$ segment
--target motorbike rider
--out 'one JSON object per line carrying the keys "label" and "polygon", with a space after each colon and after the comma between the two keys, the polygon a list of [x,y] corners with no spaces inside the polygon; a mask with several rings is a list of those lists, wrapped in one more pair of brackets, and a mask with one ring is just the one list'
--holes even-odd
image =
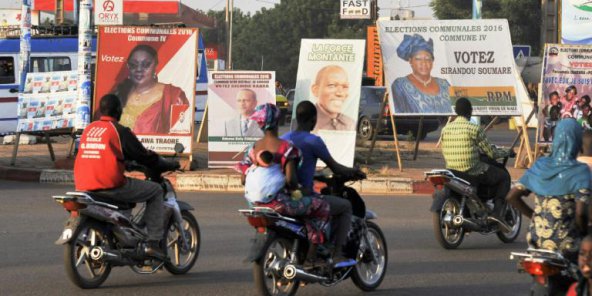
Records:
{"label": "motorbike rider", "polygon": [[445,126],[442,131],[442,151],[446,164],[447,168],[467,174],[471,177],[471,181],[475,182],[477,186],[486,186],[495,188],[494,206],[493,217],[500,221],[501,223],[505,223],[502,215],[505,196],[510,189],[511,185],[511,177],[506,170],[495,165],[485,162],[480,159],[480,155],[484,154],[493,159],[501,158],[513,155],[513,150],[508,150],[500,149],[490,144],[483,129],[478,125],[469,121],[472,114],[472,106],[469,100],[465,98],[459,98],[455,105],[456,119]]}
{"label": "motorbike rider", "polygon": [[[586,204],[589,200],[591,183],[591,174],[587,165],[576,160],[577,155],[582,145],[582,129],[574,118],[561,119],[558,123],[552,145],[552,152],[550,156],[539,158],[524,174],[512,190],[508,193],[507,200],[523,214],[531,219],[527,240],[529,247],[561,252],[565,258],[575,263],[579,242],[586,231],[586,225],[592,225],[592,215],[589,215],[588,224],[586,224]],[[554,276],[549,278],[549,289],[553,295],[554,291],[566,292],[571,280],[560,276]],[[528,196],[532,191],[536,196],[534,210],[523,201],[522,196]]]}
{"label": "motorbike rider", "polygon": [[[317,110],[314,104],[309,101],[303,101],[296,107],[296,116],[297,126],[296,130],[287,133],[281,136],[282,139],[290,141],[301,150],[303,161],[297,169],[298,180],[304,189],[306,194],[314,194],[313,187],[313,179],[318,158],[322,160],[334,173],[346,176],[353,176],[357,174],[364,174],[358,169],[345,167],[333,159],[328,150],[326,145],[320,137],[311,133],[316,124],[317,118]],[[352,206],[350,202],[346,199],[334,196],[325,195],[321,197],[328,202],[330,206],[330,214],[334,223],[335,231],[333,255],[333,263],[343,262],[350,259],[344,257],[342,253],[342,247],[345,243],[349,231],[351,227]]]}
{"label": "motorbike rider", "polygon": [[573,283],[567,292],[566,296],[587,296],[591,295],[592,291],[591,289],[592,285],[592,236],[587,234],[582,240],[578,254],[578,265],[579,269],[577,282]]}
{"label": "motorbike rider", "polygon": [[144,251],[146,255],[163,259],[164,255],[160,246],[160,242],[163,237],[163,201],[164,193],[161,185],[154,182],[130,178],[124,175],[125,161],[135,160],[139,164],[162,171],[174,170],[179,167],[178,162],[170,162],[163,159],[156,153],[145,148],[130,129],[119,124],[122,111],[122,106],[120,100],[116,95],[109,94],[102,97],[99,109],[102,115],[99,120],[93,122],[86,127],[80,139],[80,144],[74,167],[74,183],[77,191],[96,192],[113,200],[132,203],[141,202],[146,202],[146,208],[144,218],[148,233],[148,240]]}

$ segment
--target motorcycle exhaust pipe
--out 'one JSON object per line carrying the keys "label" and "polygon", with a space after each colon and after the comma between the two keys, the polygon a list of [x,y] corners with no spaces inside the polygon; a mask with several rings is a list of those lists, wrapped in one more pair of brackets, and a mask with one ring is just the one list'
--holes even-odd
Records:
{"label": "motorcycle exhaust pipe", "polygon": [[475,231],[480,231],[482,227],[473,221],[469,219],[465,219],[462,215],[458,215],[453,218],[453,225],[457,226],[458,227],[462,227],[468,230]]}
{"label": "motorcycle exhaust pipe", "polygon": [[304,281],[309,283],[313,283],[325,281],[329,280],[329,278],[318,276],[304,271],[291,264],[288,264],[284,269],[283,275],[286,279],[291,280],[295,279],[298,280]]}
{"label": "motorcycle exhaust pipe", "polygon": [[108,252],[104,251],[101,247],[93,247],[90,252],[90,256],[92,260],[100,260],[102,259],[106,261],[117,262],[123,262],[122,255],[118,252]]}
{"label": "motorcycle exhaust pipe", "polygon": [[502,232],[506,233],[510,233],[512,230],[512,228],[502,221],[494,217],[490,216],[488,216],[487,219],[488,221],[492,221],[497,223],[500,227],[502,231]]}

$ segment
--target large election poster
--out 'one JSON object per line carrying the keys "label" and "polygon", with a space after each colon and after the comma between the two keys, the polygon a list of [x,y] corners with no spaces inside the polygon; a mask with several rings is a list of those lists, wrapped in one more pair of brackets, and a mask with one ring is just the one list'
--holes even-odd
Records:
{"label": "large election poster", "polygon": [[566,44],[592,44],[592,2],[585,0],[560,0],[560,29],[559,27],[561,43]]}
{"label": "large election poster", "polygon": [[390,94],[390,107],[396,116],[416,115],[454,115],[453,105],[459,97],[466,97],[472,102],[474,115],[520,115],[520,110],[516,97],[514,74],[515,70],[511,39],[507,20],[447,20],[379,21],[378,26],[385,73],[385,83]]}
{"label": "large election poster", "polygon": [[[365,40],[329,39],[302,39],[300,51],[294,101],[292,114],[296,114],[296,106],[302,101],[308,100],[315,104],[317,111],[317,123],[313,131],[323,139],[334,159],[345,166],[353,166],[355,147],[357,123],[359,108],[362,75],[364,59]],[[291,129],[296,129],[295,117],[292,119]]]}
{"label": "large election poster", "polygon": [[212,168],[223,167],[232,167],[243,158],[245,149],[253,143],[263,137],[263,132],[255,121],[250,119],[257,106],[268,103],[275,104],[275,72],[271,71],[210,71],[208,79],[208,167]]}
{"label": "large election poster", "polygon": [[192,28],[172,28],[117,26],[100,26],[98,35],[96,81],[93,116],[96,121],[100,115],[98,108],[101,98],[107,94],[116,94],[124,105],[120,123],[132,129],[146,148],[159,152],[173,153],[175,143],[182,143],[185,147],[185,153],[191,153],[194,113],[198,31]]}
{"label": "large election poster", "polygon": [[77,75],[76,71],[61,71],[57,72],[28,73],[25,82],[23,94],[19,95],[18,108],[18,117],[17,132],[32,132],[53,130],[71,128],[75,127],[76,113],[77,91]]}
{"label": "large election poster", "polygon": [[539,114],[538,143],[552,142],[555,127],[560,119],[567,118],[574,118],[586,129],[592,129],[591,105],[592,85],[592,46],[575,45],[546,44],[544,55],[541,92],[539,92]]}

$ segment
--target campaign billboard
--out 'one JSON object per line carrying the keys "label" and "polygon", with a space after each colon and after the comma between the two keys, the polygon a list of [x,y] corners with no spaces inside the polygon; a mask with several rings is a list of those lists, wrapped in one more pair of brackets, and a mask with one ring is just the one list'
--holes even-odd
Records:
{"label": "campaign billboard", "polygon": [[275,72],[271,71],[210,71],[208,79],[208,167],[212,168],[223,167],[232,167],[243,159],[245,149],[250,145],[263,137],[263,132],[255,121],[250,119],[257,106],[267,103],[275,104]]}
{"label": "campaign billboard", "polygon": [[511,39],[507,20],[486,19],[488,20],[431,20],[379,21],[378,25],[385,76],[385,82],[390,94],[390,107],[396,116],[439,115],[454,115],[453,105],[459,97],[466,97],[472,102],[474,115],[519,115],[521,111],[516,96],[514,73],[515,71]]}
{"label": "campaign billboard", "polygon": [[191,153],[195,102],[198,30],[191,28],[170,28],[127,26],[100,26],[98,35],[96,79],[93,116],[95,120],[101,115],[98,109],[101,98],[107,94],[115,94],[120,98],[123,108],[120,124],[130,128],[138,137],[145,147],[158,152],[173,153],[175,143],[182,143],[185,147],[185,153]]}
{"label": "campaign billboard", "polygon": [[591,102],[590,95],[592,91],[592,61],[592,46],[586,45],[572,45],[546,44],[544,55],[541,92],[539,92],[538,135],[537,139],[539,143],[552,143],[555,127],[560,120],[566,118],[574,118],[586,129],[592,129]]}
{"label": "campaign billboard", "polygon": [[[296,114],[296,106],[302,101],[308,100],[315,104],[317,111],[317,123],[313,131],[323,139],[334,159],[343,165],[352,166],[354,158],[357,124],[359,109],[362,73],[364,60],[365,40],[331,39],[302,39],[301,44],[294,101],[292,114]],[[295,117],[292,119],[291,129],[296,129]]]}
{"label": "campaign billboard", "polygon": [[18,105],[18,115],[17,132],[33,132],[46,131],[67,128],[74,128],[76,117],[77,87],[77,73],[74,71],[60,71],[58,72],[28,73],[24,87],[24,92],[19,94]]}

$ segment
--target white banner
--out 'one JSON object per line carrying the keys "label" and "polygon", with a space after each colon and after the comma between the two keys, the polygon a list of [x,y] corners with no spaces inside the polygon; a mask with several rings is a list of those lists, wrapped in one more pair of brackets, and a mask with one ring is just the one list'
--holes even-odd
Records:
{"label": "white banner", "polygon": [[592,44],[592,4],[590,1],[580,0],[561,0],[560,18],[560,33],[561,43],[566,44],[580,44],[584,45],[588,44]]}
{"label": "white banner", "polygon": [[[302,39],[300,52],[295,95],[292,114],[296,114],[296,106],[302,101],[309,100],[317,106],[317,123],[313,132],[318,134],[325,142],[334,159],[343,165],[352,166],[354,158],[356,133],[360,99],[361,82],[364,59],[365,40],[329,39]],[[294,115],[291,129],[296,128]]]}
{"label": "white banner", "polygon": [[123,0],[95,0],[95,5],[94,10],[95,14],[94,16],[95,25],[123,25]]}
{"label": "white banner", "polygon": [[341,0],[340,11],[340,19],[371,19],[371,11],[370,0]]}
{"label": "white banner", "polygon": [[398,21],[379,21],[379,33],[387,86],[390,94],[390,107],[396,116],[415,115],[454,115],[453,107],[457,98],[466,97],[472,102],[474,115],[519,115],[521,111],[516,96],[512,46],[507,20],[444,20]]}

